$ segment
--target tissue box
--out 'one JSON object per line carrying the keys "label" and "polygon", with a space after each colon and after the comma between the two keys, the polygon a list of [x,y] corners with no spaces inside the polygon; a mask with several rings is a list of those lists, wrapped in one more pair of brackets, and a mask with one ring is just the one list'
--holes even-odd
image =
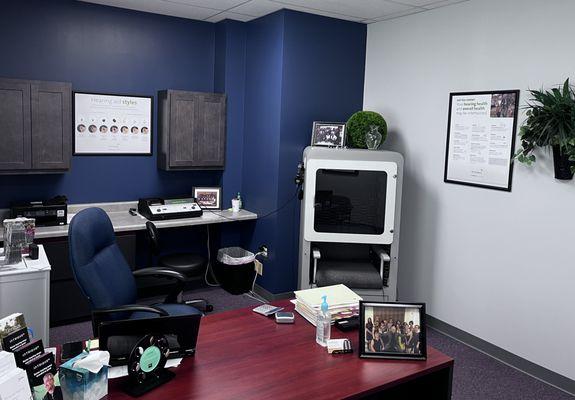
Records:
{"label": "tissue box", "polygon": [[77,400],[98,400],[108,394],[108,367],[104,366],[97,374],[91,372],[86,369],[73,367],[74,363],[86,357],[89,354],[85,352],[67,361],[67,362],[60,366],[60,382],[62,389],[64,399]]}

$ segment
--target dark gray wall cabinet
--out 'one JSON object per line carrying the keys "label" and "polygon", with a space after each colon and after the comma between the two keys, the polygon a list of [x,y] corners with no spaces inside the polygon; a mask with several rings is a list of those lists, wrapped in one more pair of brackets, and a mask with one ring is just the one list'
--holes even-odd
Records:
{"label": "dark gray wall cabinet", "polygon": [[72,132],[72,109],[71,96],[72,89],[70,83],[17,80],[0,78],[0,174],[16,174],[64,172],[70,169]]}
{"label": "dark gray wall cabinet", "polygon": [[209,169],[223,169],[225,162],[226,128],[226,98],[225,94],[168,90],[158,92],[158,103],[159,111],[158,168],[165,170]]}

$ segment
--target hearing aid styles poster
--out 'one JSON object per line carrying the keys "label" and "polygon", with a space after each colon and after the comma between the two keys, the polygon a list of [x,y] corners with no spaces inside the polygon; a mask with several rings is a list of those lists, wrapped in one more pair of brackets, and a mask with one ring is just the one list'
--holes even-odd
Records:
{"label": "hearing aid styles poster", "polygon": [[449,117],[444,181],[449,182],[509,191],[511,190],[512,163],[517,122],[519,91],[500,91],[496,92],[452,93],[450,97]]}
{"label": "hearing aid styles poster", "polygon": [[152,155],[152,97],[146,97],[96,94],[75,92],[74,97],[74,155]]}

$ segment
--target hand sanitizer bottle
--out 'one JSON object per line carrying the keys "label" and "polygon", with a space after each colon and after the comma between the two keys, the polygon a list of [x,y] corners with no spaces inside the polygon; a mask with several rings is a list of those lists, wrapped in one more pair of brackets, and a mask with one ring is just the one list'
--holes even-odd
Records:
{"label": "hand sanitizer bottle", "polygon": [[327,296],[323,296],[322,299],[321,309],[317,316],[316,327],[316,342],[322,346],[327,346],[327,342],[330,338],[331,330],[331,317],[326,299],[327,299]]}
{"label": "hand sanitizer bottle", "polygon": [[242,205],[243,207],[241,196],[239,191],[237,194],[237,200],[239,200],[239,208],[242,209]]}

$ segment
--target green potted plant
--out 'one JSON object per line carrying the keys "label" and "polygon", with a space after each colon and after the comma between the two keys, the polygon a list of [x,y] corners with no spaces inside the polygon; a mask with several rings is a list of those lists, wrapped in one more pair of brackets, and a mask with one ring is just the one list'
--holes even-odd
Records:
{"label": "green potted plant", "polygon": [[381,143],[383,143],[387,136],[387,124],[384,118],[379,113],[372,111],[358,111],[350,117],[346,124],[346,142],[349,147],[356,148],[367,148],[366,139],[366,135],[370,130],[375,129],[381,134]]}
{"label": "green potted plant", "polygon": [[526,114],[527,118],[524,124],[520,129],[521,148],[516,154],[517,160],[530,166],[537,160],[533,152],[536,148],[551,146],[553,152],[555,179],[571,180],[575,171],[575,92],[567,79],[561,87],[548,90],[529,90],[533,98],[528,104]]}

